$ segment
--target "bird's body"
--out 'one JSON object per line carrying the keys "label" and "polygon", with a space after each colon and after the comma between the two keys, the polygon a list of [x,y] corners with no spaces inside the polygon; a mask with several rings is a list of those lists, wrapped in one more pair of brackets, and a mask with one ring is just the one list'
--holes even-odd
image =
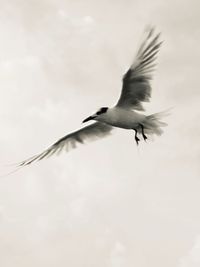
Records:
{"label": "bird's body", "polygon": [[102,122],[115,127],[126,129],[132,129],[137,128],[139,123],[143,123],[146,117],[144,114],[140,113],[130,109],[126,109],[119,107],[115,106],[113,107],[108,109],[106,113],[104,113],[96,118],[97,121]]}
{"label": "bird's body", "polygon": [[83,123],[94,119],[96,122],[64,136],[44,151],[24,161],[20,162],[19,166],[22,167],[42,159],[48,157],[65,149],[75,148],[77,144],[107,136],[112,132],[115,127],[132,130],[135,130],[135,140],[137,144],[141,141],[136,134],[141,134],[144,140],[146,141],[148,135],[162,135],[162,127],[167,125],[160,120],[165,114],[161,112],[156,114],[146,115],[142,112],[144,111],[143,102],[149,101],[151,96],[151,86],[150,81],[152,78],[152,73],[154,69],[158,51],[162,43],[160,40],[160,34],[155,34],[154,28],[150,28],[145,34],[145,37],[139,48],[133,63],[123,77],[123,83],[120,97],[116,105],[112,108],[104,107],[100,109],[94,114],[85,119]]}

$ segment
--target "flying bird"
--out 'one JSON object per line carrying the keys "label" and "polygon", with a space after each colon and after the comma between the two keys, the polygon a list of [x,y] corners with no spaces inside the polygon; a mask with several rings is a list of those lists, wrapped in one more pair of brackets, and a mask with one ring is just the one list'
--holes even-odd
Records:
{"label": "flying bird", "polygon": [[167,124],[161,121],[161,119],[165,114],[164,112],[148,115],[141,113],[144,111],[143,102],[149,102],[151,95],[151,86],[150,82],[155,66],[157,55],[162,43],[160,40],[160,33],[156,34],[154,28],[150,28],[145,32],[145,36],[143,39],[132,64],[128,70],[124,75],[122,81],[122,89],[120,97],[117,103],[114,107],[102,107],[95,113],[86,118],[83,123],[90,121],[95,121],[95,122],[78,130],[66,135],[42,152],[19,163],[18,167],[22,167],[43,159],[48,157],[65,149],[68,150],[72,148],[76,148],[77,144],[82,144],[86,141],[90,141],[110,135],[112,131],[115,127],[126,129],[133,131],[136,144],[138,145],[142,138],[145,142],[150,135],[162,135],[162,127]]}

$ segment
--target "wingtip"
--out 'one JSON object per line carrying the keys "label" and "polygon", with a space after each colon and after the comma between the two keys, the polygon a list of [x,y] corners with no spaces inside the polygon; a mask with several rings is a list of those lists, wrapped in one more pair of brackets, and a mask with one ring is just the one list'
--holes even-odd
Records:
{"label": "wingtip", "polygon": [[152,24],[147,24],[149,25],[146,25],[144,29],[144,33],[146,34],[146,38],[149,39],[153,37],[159,38],[161,35],[161,31],[158,31],[156,26]]}
{"label": "wingtip", "polygon": [[154,25],[150,24],[149,24],[145,26],[144,32],[145,32],[148,34],[148,38],[152,36],[155,31],[155,27],[156,28]]}

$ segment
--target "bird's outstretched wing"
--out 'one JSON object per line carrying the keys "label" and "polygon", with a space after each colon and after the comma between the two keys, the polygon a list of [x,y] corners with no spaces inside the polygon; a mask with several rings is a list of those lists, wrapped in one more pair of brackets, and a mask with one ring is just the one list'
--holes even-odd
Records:
{"label": "bird's outstretched wing", "polygon": [[119,100],[116,106],[127,108],[143,111],[144,109],[141,102],[146,102],[150,100],[151,94],[151,88],[150,81],[152,78],[152,73],[154,69],[156,57],[160,47],[162,43],[160,40],[160,33],[156,34],[154,28],[150,28],[146,33],[146,36],[140,46],[133,63],[129,69],[123,77],[123,83],[121,95]]}
{"label": "bird's outstretched wing", "polygon": [[58,153],[65,149],[67,151],[71,149],[76,148],[78,143],[82,144],[86,142],[84,141],[89,141],[96,140],[96,139],[104,137],[110,134],[113,127],[103,123],[97,122],[94,123],[88,126],[81,128],[81,129],[71,133],[67,135],[60,139],[48,148],[42,152],[28,159],[23,161],[18,164],[18,167],[22,167],[43,159]]}

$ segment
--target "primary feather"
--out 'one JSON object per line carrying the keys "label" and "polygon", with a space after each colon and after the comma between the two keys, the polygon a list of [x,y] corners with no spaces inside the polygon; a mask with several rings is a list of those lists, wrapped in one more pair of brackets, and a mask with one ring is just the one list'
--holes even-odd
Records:
{"label": "primary feather", "polygon": [[25,166],[48,157],[51,156],[56,153],[57,154],[61,152],[61,151],[65,149],[67,151],[71,149],[76,148],[78,144],[82,144],[86,142],[84,141],[89,141],[96,140],[96,139],[104,137],[110,134],[113,127],[106,124],[104,123],[96,122],[88,126],[81,128],[81,129],[71,133],[67,135],[60,139],[48,148],[42,152],[28,159],[21,162],[18,166],[20,167]]}
{"label": "primary feather", "polygon": [[135,110],[144,111],[142,104],[142,102],[148,102],[151,96],[151,88],[150,81],[152,78],[152,73],[155,67],[156,56],[162,43],[159,39],[160,37],[160,33],[156,34],[152,27],[147,33],[145,39],[141,44],[136,55],[135,59],[133,63],[129,69],[123,77],[123,83],[121,95],[117,104],[118,107],[134,109]]}

